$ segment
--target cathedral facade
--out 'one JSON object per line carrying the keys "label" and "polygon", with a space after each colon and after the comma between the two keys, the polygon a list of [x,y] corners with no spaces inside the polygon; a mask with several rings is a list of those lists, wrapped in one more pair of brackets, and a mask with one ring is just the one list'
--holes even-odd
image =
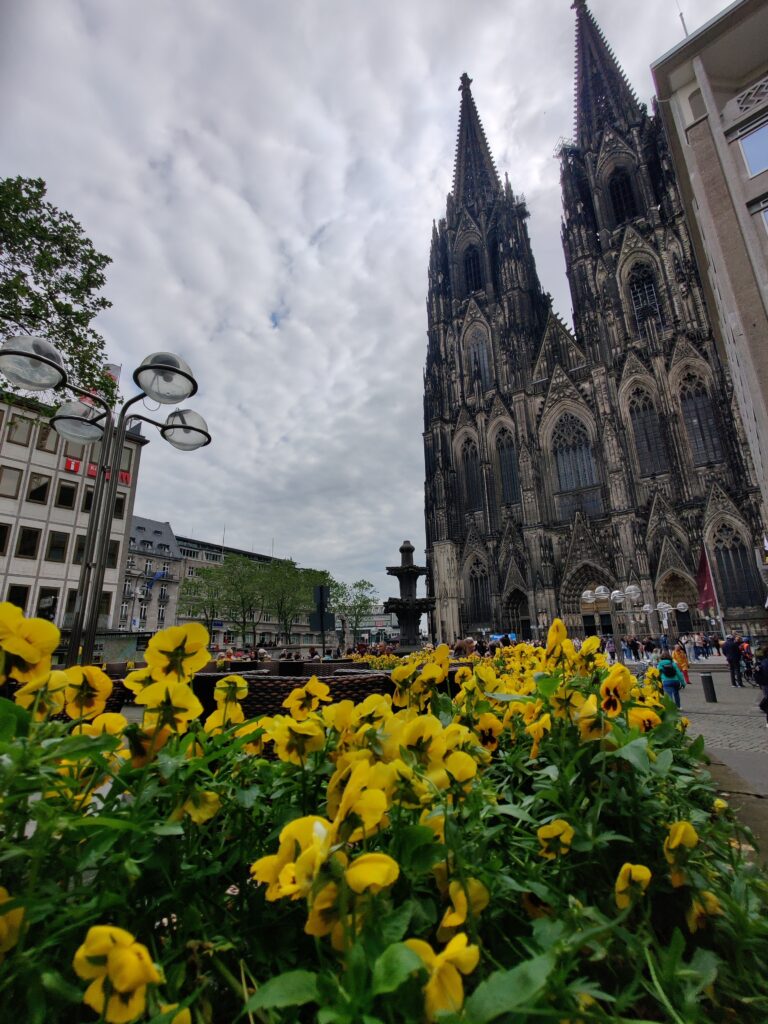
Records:
{"label": "cathedral facade", "polygon": [[[754,634],[765,631],[763,560],[764,515],[729,382],[714,339],[661,121],[639,103],[584,0],[576,0],[576,138],[560,149],[563,208],[562,239],[574,311],[574,331],[558,317],[539,281],[528,235],[526,204],[497,173],[466,75],[461,76],[461,102],[453,185],[444,219],[433,227],[429,267],[428,346],[424,382],[425,509],[429,592],[436,600],[432,633],[442,642],[478,630],[509,631],[522,638],[541,635],[556,615],[576,634],[670,632],[712,628],[719,610],[726,626]],[[709,568],[720,608],[698,608],[697,577]],[[630,583],[640,592],[633,601],[617,599]],[[617,596],[591,599],[597,587]],[[676,609],[661,614],[658,603]]]}

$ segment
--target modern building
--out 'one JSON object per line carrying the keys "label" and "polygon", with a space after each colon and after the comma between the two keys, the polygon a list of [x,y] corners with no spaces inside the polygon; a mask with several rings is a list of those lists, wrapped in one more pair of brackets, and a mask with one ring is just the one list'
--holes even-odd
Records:
{"label": "modern building", "polygon": [[723,345],[763,499],[764,508],[768,508],[768,6],[765,0],[739,0],[658,60],[652,67],[661,111],[698,262],[704,274],[704,291],[710,313]]}
{"label": "modern building", "polygon": [[[62,440],[48,424],[52,409],[32,400],[7,396],[0,400],[0,600],[13,602],[29,616],[42,616],[54,622],[66,632],[72,621],[98,462],[97,446],[85,446]],[[127,546],[127,528],[132,515],[141,450],[146,441],[138,431],[129,432],[121,456],[118,488],[101,602],[100,629],[109,629],[116,623],[123,553]]]}
{"label": "modern building", "polygon": [[[559,148],[563,205],[562,241],[573,304],[574,331],[557,315],[540,283],[528,235],[526,203],[497,173],[466,74],[463,78],[453,184],[444,218],[433,229],[428,277],[428,346],[424,383],[425,502],[429,593],[436,598],[433,635],[447,642],[470,631],[503,629],[524,637],[543,631],[558,614],[574,632],[639,633],[663,628],[655,606],[665,602],[676,608],[669,630],[711,626],[715,610],[697,608],[696,576],[703,552],[709,559],[726,624],[759,633],[765,625],[760,496],[727,373],[718,354],[663,125],[637,98],[584,0],[576,0],[576,137]],[[583,600],[600,587],[616,594],[632,583],[641,590],[638,604]]]}

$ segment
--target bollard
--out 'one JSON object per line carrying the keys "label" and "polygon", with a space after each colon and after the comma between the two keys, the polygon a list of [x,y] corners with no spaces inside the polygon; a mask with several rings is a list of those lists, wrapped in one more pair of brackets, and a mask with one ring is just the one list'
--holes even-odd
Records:
{"label": "bollard", "polygon": [[702,673],[701,678],[702,686],[706,703],[717,703],[717,698],[714,686],[712,673]]}

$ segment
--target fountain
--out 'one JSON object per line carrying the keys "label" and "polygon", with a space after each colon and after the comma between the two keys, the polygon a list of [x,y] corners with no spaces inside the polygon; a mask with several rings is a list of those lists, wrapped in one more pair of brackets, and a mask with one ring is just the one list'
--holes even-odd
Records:
{"label": "fountain", "polygon": [[386,573],[399,579],[400,597],[387,599],[384,606],[385,613],[394,613],[398,620],[400,631],[400,640],[399,651],[405,652],[419,648],[419,626],[422,614],[432,611],[435,605],[434,597],[416,598],[418,577],[427,574],[427,568],[414,565],[413,556],[414,548],[409,540],[405,540],[399,549],[401,556],[401,565],[386,567]]}

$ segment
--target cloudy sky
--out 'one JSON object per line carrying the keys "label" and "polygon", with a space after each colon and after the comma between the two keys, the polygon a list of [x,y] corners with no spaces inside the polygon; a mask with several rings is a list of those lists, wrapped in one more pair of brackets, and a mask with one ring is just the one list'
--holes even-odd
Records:
{"label": "cloudy sky", "polygon": [[[542,282],[567,320],[571,310],[559,237],[560,203],[555,146],[572,133],[574,16],[565,0],[282,0],[0,0],[0,174],[44,177],[52,203],[73,213],[99,249],[113,257],[106,292],[114,306],[97,321],[111,360],[123,364],[122,394],[132,395],[131,371],[148,352],[168,348],[188,359],[200,383],[193,405],[208,421],[214,443],[186,456],[154,437],[143,453],[136,512],[170,522],[177,533],[225,542],[329,570],[339,579],[370,578],[384,597],[395,590],[382,568],[399,560],[398,547],[409,536],[423,562],[422,368],[425,356],[427,266],[432,219],[443,216],[452,178],[460,74],[466,69],[497,167],[528,200],[532,240]],[[592,10],[643,101],[653,93],[649,64],[683,37],[675,0],[592,0]],[[679,0],[691,31],[724,7],[724,0]]]}

